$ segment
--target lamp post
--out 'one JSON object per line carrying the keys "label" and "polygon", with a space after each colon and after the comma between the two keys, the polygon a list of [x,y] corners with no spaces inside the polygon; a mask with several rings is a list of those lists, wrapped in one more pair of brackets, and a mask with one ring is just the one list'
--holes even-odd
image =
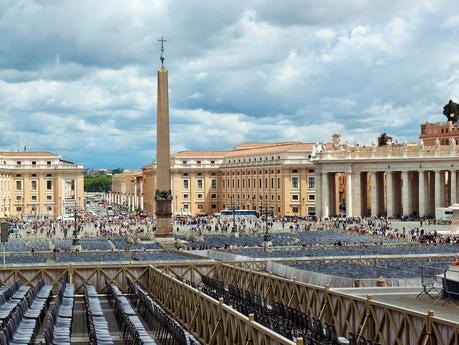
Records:
{"label": "lamp post", "polygon": [[236,207],[233,203],[233,195],[231,195],[231,206],[233,222],[232,231],[233,235],[236,235],[237,233],[237,227],[235,221],[235,215]]}
{"label": "lamp post", "polygon": [[72,249],[76,251],[77,249],[78,251],[81,249],[80,244],[79,238],[80,226],[78,222],[79,221],[79,217],[78,213],[79,209],[79,204],[81,200],[81,197],[78,198],[78,204],[75,199],[74,216],[74,227],[72,243]]}
{"label": "lamp post", "polygon": [[273,245],[270,239],[270,235],[268,229],[268,217],[270,213],[271,207],[269,209],[268,207],[268,203],[266,202],[264,210],[265,210],[265,231],[263,239],[264,245],[266,247]]}

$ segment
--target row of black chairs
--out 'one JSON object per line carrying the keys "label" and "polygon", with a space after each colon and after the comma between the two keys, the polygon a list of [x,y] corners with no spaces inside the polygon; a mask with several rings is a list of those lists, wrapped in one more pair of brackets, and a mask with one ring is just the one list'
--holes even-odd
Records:
{"label": "row of black chairs", "polygon": [[106,284],[108,292],[107,298],[110,306],[115,310],[115,314],[118,325],[122,331],[125,344],[132,345],[155,345],[157,344],[146,330],[143,324],[138,317],[137,314],[126,297],[124,296],[116,285],[112,283],[108,283]]}
{"label": "row of black chairs", "polygon": [[174,319],[143,289],[139,285],[135,283],[128,277],[128,281],[129,295],[134,306],[137,307],[140,315],[143,319],[153,331],[155,335],[162,344],[179,345],[200,345],[200,343],[193,335],[188,332]]}
{"label": "row of black chairs", "polygon": [[22,285],[22,283],[18,281],[15,281],[12,286],[2,292],[0,296],[0,323],[2,326],[6,324],[10,318],[15,309],[23,298],[25,298],[26,294],[29,292],[30,288],[29,286]]}
{"label": "row of black chairs", "polygon": [[65,280],[62,280],[59,286],[54,305],[52,306],[48,315],[47,323],[44,329],[43,334],[45,342],[45,345],[71,345],[71,339],[73,315],[74,301],[75,298],[74,293],[75,291],[74,284],[67,284]]}
{"label": "row of black chairs", "polygon": [[40,328],[51,300],[52,286],[43,284],[45,283],[41,279],[36,286],[28,289],[26,293],[18,302],[14,301],[14,296],[19,296],[23,293],[15,294],[10,298],[14,302],[9,305],[15,305],[10,314],[5,320],[8,320],[2,326],[2,330],[0,333],[0,345],[25,345],[34,344],[38,331]]}
{"label": "row of black chairs", "polygon": [[90,284],[85,284],[84,289],[84,298],[88,328],[89,332],[89,337],[90,345],[110,345],[114,344],[112,336],[110,335],[109,328],[108,324],[103,312],[97,292],[94,286]]}
{"label": "row of black chairs", "polygon": [[300,337],[303,338],[306,344],[342,345],[351,343],[348,339],[338,336],[334,325],[325,323],[324,325],[320,320],[301,311],[284,305],[279,303],[268,304],[264,299],[250,292],[231,285],[225,287],[223,282],[209,277],[202,276],[203,292],[214,298],[218,298],[223,297],[225,303],[244,314],[254,314],[257,322],[290,339],[295,340]]}

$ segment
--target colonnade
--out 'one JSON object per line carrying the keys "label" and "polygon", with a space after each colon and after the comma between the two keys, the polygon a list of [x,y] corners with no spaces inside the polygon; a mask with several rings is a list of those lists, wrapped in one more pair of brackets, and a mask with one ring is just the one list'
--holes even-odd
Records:
{"label": "colonnade", "polygon": [[[457,173],[456,169],[440,170],[423,170],[380,171],[360,171],[326,172],[321,173],[320,209],[323,217],[328,217],[343,214],[349,217],[382,216],[397,218],[415,216],[435,216],[435,209],[441,207],[447,207],[457,202],[458,189],[457,180]],[[341,185],[344,184],[344,192]]]}
{"label": "colonnade", "polygon": [[111,192],[105,197],[110,203],[118,205],[126,206],[133,211],[138,209],[143,210],[144,208],[144,200],[143,193],[131,194],[133,193],[123,193]]}

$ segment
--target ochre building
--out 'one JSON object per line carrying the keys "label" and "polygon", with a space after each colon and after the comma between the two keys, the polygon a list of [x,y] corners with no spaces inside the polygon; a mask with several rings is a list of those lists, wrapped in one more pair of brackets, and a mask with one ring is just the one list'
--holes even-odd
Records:
{"label": "ochre building", "polygon": [[[282,143],[243,143],[228,151],[181,151],[171,157],[171,180],[173,201],[172,210],[174,214],[189,214],[193,215],[218,213],[220,210],[234,208],[267,211],[275,215],[315,215],[316,187],[315,167],[310,161],[312,143],[284,142]],[[154,193],[156,186],[156,165],[152,163],[144,167],[141,174],[143,197],[143,206],[146,212],[153,215],[155,210]],[[115,175],[113,179],[113,193],[107,197],[113,202],[126,205],[126,197],[120,186],[120,179],[128,180],[132,178]]]}
{"label": "ochre building", "polygon": [[75,214],[75,209],[82,210],[84,206],[84,170],[83,166],[61,159],[58,155],[47,152],[0,152],[0,217],[34,218],[49,218],[66,214]]}

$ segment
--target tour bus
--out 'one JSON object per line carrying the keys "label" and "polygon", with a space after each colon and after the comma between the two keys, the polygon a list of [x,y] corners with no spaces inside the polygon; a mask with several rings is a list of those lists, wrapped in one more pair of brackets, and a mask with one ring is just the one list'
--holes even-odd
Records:
{"label": "tour bus", "polygon": [[452,219],[453,211],[451,208],[437,207],[435,213],[435,217],[438,222],[438,220],[447,221],[451,221]]}
{"label": "tour bus", "polygon": [[239,209],[237,210],[222,210],[220,213],[220,218],[224,219],[228,218],[232,219],[233,216],[238,219],[245,218],[258,218],[259,216],[259,212],[255,210],[243,210]]}

